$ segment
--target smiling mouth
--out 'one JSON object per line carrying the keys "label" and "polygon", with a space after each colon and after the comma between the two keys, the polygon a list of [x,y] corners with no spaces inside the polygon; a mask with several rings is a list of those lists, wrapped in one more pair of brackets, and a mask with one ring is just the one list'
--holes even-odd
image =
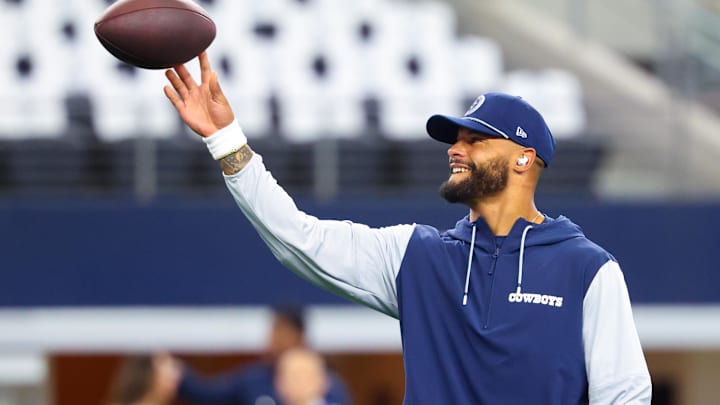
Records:
{"label": "smiling mouth", "polygon": [[451,174],[465,173],[471,171],[467,168],[459,167],[454,167],[456,168],[451,168]]}

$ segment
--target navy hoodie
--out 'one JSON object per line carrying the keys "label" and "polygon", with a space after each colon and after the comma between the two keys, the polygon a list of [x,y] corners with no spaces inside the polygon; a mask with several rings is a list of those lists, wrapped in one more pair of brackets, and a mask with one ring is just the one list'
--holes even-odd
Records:
{"label": "navy hoodie", "polygon": [[[496,239],[482,218],[471,224],[466,217],[458,222],[455,228],[441,234],[433,227],[417,226],[411,239],[397,279],[400,316],[408,386],[416,387],[407,393],[405,404],[436,403],[511,404],[580,404],[588,402],[588,397],[582,336],[583,300],[590,283],[602,265],[613,258],[606,252],[585,238],[578,226],[566,218],[548,219],[539,225],[519,219],[505,238]],[[522,283],[518,292],[519,263],[522,234],[528,228],[524,242]],[[469,253],[473,249],[466,306],[463,302]],[[472,237],[473,226],[477,232],[473,243]]]}

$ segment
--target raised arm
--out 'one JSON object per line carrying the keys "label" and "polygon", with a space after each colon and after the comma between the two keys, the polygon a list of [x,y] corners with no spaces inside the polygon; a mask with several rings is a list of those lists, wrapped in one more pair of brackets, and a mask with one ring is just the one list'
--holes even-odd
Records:
{"label": "raised arm", "polygon": [[262,158],[251,150],[217,81],[217,75],[211,71],[207,56],[203,53],[200,57],[202,79],[197,85],[182,65],[166,73],[173,87],[165,87],[165,93],[188,125],[202,136],[214,158],[219,161],[225,175],[228,187],[240,208],[281,263],[306,279],[328,290],[397,318],[397,296],[395,279],[414,226],[402,225],[378,229],[346,221],[320,220],[299,210],[294,202],[278,184],[262,163]]}

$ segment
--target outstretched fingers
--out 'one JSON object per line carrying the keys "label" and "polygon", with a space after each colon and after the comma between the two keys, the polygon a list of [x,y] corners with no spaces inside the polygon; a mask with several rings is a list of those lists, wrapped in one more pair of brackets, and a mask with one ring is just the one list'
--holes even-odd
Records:
{"label": "outstretched fingers", "polygon": [[201,80],[203,84],[208,83],[211,78],[212,71],[208,55],[206,50],[199,55],[199,60],[201,72]]}
{"label": "outstretched fingers", "polygon": [[167,70],[165,73],[166,78],[168,79],[172,86],[175,91],[176,95],[178,95],[184,100],[189,96],[189,90],[185,84],[178,76],[173,70]]}
{"label": "outstretched fingers", "polygon": [[176,110],[181,111],[181,109],[185,107],[184,101],[178,95],[170,86],[164,86],[163,90],[166,96],[170,101],[176,109]]}
{"label": "outstretched fingers", "polygon": [[184,85],[188,91],[192,91],[194,89],[198,87],[195,81],[192,76],[184,65],[179,65],[174,67],[175,71]]}

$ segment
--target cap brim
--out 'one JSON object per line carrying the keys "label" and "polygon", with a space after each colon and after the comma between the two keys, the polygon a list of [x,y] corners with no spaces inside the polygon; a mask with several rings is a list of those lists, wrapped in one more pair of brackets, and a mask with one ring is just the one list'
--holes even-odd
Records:
{"label": "cap brim", "polygon": [[452,144],[456,142],[459,128],[465,128],[469,130],[493,136],[506,138],[506,136],[491,127],[469,117],[455,117],[443,115],[433,115],[427,120],[426,129],[429,135],[434,139],[445,143]]}

